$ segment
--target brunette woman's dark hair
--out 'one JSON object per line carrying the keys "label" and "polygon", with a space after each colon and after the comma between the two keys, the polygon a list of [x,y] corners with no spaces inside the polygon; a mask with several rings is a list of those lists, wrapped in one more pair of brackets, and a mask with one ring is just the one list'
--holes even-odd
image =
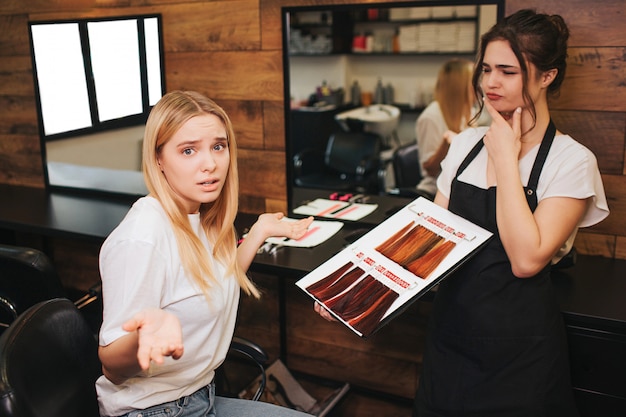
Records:
{"label": "brunette woman's dark hair", "polygon": [[536,113],[534,105],[527,89],[528,73],[527,61],[533,64],[538,70],[539,74],[552,69],[557,69],[557,75],[548,88],[548,94],[553,97],[557,97],[566,72],[567,46],[569,31],[565,22],[560,15],[552,15],[542,14],[530,9],[522,9],[510,15],[494,25],[489,31],[482,35],[472,81],[482,112],[483,102],[479,99],[483,96],[480,86],[485,50],[488,44],[493,41],[500,40],[507,41],[519,62],[523,77],[523,95],[524,101],[530,110],[533,120],[536,120]]}

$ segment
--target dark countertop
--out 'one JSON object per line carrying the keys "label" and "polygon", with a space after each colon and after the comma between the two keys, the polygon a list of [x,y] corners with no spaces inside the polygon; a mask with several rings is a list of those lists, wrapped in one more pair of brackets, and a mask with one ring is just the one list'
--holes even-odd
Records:
{"label": "dark countertop", "polygon": [[48,192],[44,189],[4,185],[0,185],[0,228],[55,237],[64,237],[96,241],[103,241],[124,217],[136,197],[117,197],[101,195],[83,195],[59,192]]}
{"label": "dark countertop", "polygon": [[[80,195],[27,187],[0,185],[0,229],[37,234],[47,237],[60,237],[97,242],[102,242],[124,217],[136,197],[118,197],[98,195]],[[626,260],[578,255],[575,266],[554,271],[553,278],[559,302],[568,322],[584,326],[589,325],[609,331],[626,331],[626,303],[623,298],[626,293]],[[252,266],[253,270],[278,276],[296,278],[303,276],[341,250],[352,241],[389,215],[404,203],[396,197],[385,198],[378,196],[371,200],[380,202],[380,209],[360,222],[347,222],[339,232],[325,243],[312,248],[281,248],[274,254],[261,254],[256,256]],[[252,225],[258,215],[240,213],[235,224],[239,231]],[[308,194],[302,198],[314,197]]]}

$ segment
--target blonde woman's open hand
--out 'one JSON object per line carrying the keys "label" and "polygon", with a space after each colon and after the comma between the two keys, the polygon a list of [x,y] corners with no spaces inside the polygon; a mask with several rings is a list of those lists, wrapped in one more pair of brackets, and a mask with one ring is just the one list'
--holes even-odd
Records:
{"label": "blonde woman's open hand", "polygon": [[307,231],[313,220],[313,217],[309,217],[293,221],[281,221],[285,217],[283,213],[278,212],[276,213],[265,213],[259,216],[256,225],[264,231],[265,238],[272,237],[284,237],[297,240],[303,236]]}
{"label": "blonde woman's open hand", "polygon": [[124,323],[123,329],[129,332],[138,331],[138,346],[137,357],[139,364],[143,370],[148,369],[152,361],[158,364],[162,364],[165,357],[170,356],[174,359],[178,359],[183,356],[184,349],[182,339],[182,329],[178,318],[174,315],[161,309],[155,308],[150,308],[137,313],[133,318]]}

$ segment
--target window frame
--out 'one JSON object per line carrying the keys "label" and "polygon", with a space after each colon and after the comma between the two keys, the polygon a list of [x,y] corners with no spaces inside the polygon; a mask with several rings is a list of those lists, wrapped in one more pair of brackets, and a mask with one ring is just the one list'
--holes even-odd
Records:
{"label": "window frame", "polygon": [[[54,20],[34,20],[28,22],[28,26],[33,73],[39,132],[43,143],[59,139],[63,139],[105,131],[144,124],[152,107],[149,102],[149,92],[145,27],[145,20],[156,18],[158,35],[161,95],[165,94],[166,90],[165,79],[165,66],[162,18],[161,14],[143,14],[139,15],[132,15],[90,18]],[[91,126],[52,134],[46,134],[43,115],[38,72],[35,55],[35,51],[32,27],[38,25],[53,25],[55,24],[78,24],[82,55],[83,67],[85,74],[87,86],[87,92],[91,118]],[[109,120],[101,121],[99,117],[95,83],[92,70],[89,35],[87,27],[89,23],[98,22],[110,22],[136,19],[137,26],[142,112]]]}

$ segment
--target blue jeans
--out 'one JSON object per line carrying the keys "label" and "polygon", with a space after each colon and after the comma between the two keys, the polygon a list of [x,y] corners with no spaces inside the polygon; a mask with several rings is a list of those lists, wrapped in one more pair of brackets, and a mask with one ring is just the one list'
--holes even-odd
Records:
{"label": "blue jeans", "polygon": [[287,408],[277,406],[269,403],[215,396],[215,387],[213,383],[192,394],[173,401],[154,406],[143,410],[133,411],[119,417],[261,417],[312,417],[310,415]]}

